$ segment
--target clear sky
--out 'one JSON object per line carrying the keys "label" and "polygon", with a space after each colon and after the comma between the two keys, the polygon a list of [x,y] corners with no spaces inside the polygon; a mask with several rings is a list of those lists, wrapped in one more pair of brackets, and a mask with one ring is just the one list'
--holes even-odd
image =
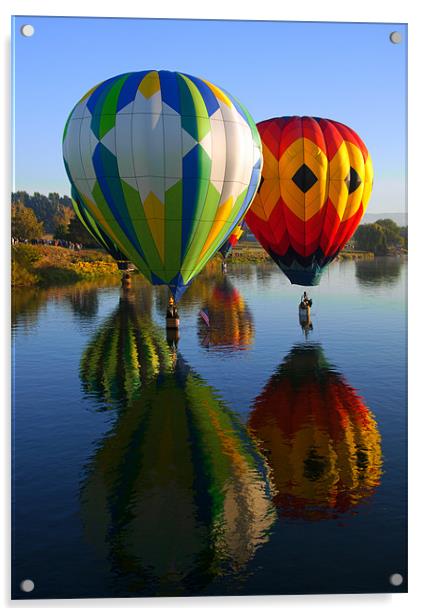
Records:
{"label": "clear sky", "polygon": [[[406,77],[407,29],[405,25],[280,22],[267,22],[34,17],[16,17],[12,25],[14,54],[14,149],[15,157],[13,189],[32,192],[69,194],[69,185],[62,160],[61,144],[63,129],[67,116],[78,99],[94,85],[113,75],[134,70],[157,69],[176,70],[205,78],[227,90],[243,102],[257,122],[272,117],[284,115],[310,115],[331,118],[349,125],[361,136],[371,153],[375,171],[374,187],[368,212],[405,212],[405,185],[407,90]],[[35,33],[30,39],[19,34],[21,26],[28,23],[34,25]],[[402,44],[393,45],[388,36],[394,29],[402,33]]]}

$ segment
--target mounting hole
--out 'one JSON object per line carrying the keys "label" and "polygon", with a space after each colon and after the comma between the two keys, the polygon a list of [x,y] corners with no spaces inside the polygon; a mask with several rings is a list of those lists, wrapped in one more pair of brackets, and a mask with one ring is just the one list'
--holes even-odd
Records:
{"label": "mounting hole", "polygon": [[21,581],[20,587],[23,592],[32,592],[34,589],[35,585],[33,581],[29,579],[28,579]]}
{"label": "mounting hole", "polygon": [[25,37],[32,37],[35,31],[34,27],[32,25],[28,24],[21,26],[21,34]]}
{"label": "mounting hole", "polygon": [[397,44],[401,43],[402,39],[402,36],[400,32],[399,31],[395,31],[390,34],[390,40],[393,44]]}
{"label": "mounting hole", "polygon": [[391,585],[396,586],[400,586],[403,582],[403,577],[402,575],[398,573],[394,573],[389,578]]}

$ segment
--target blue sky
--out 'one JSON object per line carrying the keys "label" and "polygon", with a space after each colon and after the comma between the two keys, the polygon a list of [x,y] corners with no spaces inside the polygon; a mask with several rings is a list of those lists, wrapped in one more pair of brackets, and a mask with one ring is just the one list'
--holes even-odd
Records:
{"label": "blue sky", "polygon": [[[78,99],[95,84],[113,75],[133,70],[156,69],[177,70],[205,78],[227,90],[245,104],[257,122],[272,117],[284,115],[309,115],[327,117],[346,123],[360,134],[371,153],[375,170],[375,180],[369,212],[397,212],[405,210],[406,108],[406,76],[407,30],[405,25],[283,22],[208,21],[33,17],[16,17],[12,25],[14,54],[14,125],[15,159],[13,188],[33,192],[69,194],[69,186],[62,160],[61,143],[63,129],[67,116]],[[34,37],[26,38],[20,34],[21,25],[31,23],[35,28]],[[389,34],[394,30],[402,32],[403,42],[397,46],[389,42]]]}

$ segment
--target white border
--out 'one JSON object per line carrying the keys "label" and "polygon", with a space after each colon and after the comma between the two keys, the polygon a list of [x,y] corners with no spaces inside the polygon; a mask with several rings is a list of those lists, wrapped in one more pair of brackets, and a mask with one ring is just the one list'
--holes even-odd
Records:
{"label": "white border", "polygon": [[[10,147],[11,136],[10,115],[10,15],[49,15],[129,17],[163,17],[217,19],[273,19],[303,21],[336,21],[409,23],[409,99],[408,103],[409,125],[409,281],[410,285],[409,312],[409,536],[409,594],[387,595],[268,597],[231,597],[204,599],[154,599],[45,601],[9,602],[10,552],[4,548],[0,572],[3,607],[20,610],[30,608],[43,612],[47,608],[79,610],[79,615],[88,610],[135,608],[158,613],[176,610],[229,613],[242,609],[247,613],[253,614],[264,608],[273,613],[292,612],[303,614],[312,612],[315,616],[345,613],[399,614],[402,610],[409,614],[420,613],[423,570],[423,547],[424,510],[422,494],[424,490],[422,449],[424,436],[424,393],[421,387],[423,361],[421,351],[425,327],[421,313],[420,299],[424,285],[421,247],[425,244],[424,153],[424,93],[423,64],[425,56],[422,13],[419,1],[359,0],[353,2],[305,0],[286,4],[269,0],[258,2],[218,0],[209,3],[179,0],[144,3],[121,0],[117,3],[77,0],[62,6],[56,1],[38,1],[34,7],[33,2],[4,0],[0,4],[1,15],[2,59],[1,133],[4,137],[1,150],[0,167],[3,201],[1,229],[3,233],[2,254],[2,309],[6,324],[3,330],[7,332],[10,325],[9,308],[9,277],[8,266],[10,255],[9,229],[11,178]],[[2,476],[4,506],[0,507],[2,536],[1,545],[10,547],[9,533],[10,515],[10,448],[9,444],[10,424],[7,411],[10,393],[9,376],[9,333],[5,337],[1,390],[5,395],[2,407],[3,426],[2,435],[7,459]]]}

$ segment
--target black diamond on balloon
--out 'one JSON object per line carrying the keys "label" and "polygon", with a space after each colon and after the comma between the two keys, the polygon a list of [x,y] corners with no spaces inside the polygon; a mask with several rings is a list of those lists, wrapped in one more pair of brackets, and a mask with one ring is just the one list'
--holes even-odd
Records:
{"label": "black diamond on balloon", "polygon": [[359,175],[356,170],[352,167],[350,167],[350,171],[346,178],[345,177],[345,182],[347,186],[349,194],[353,193],[360,185],[361,183],[361,179]]}
{"label": "black diamond on balloon", "polygon": [[297,171],[292,178],[294,182],[303,193],[305,193],[319,180],[316,176],[306,164],[303,164]]}

